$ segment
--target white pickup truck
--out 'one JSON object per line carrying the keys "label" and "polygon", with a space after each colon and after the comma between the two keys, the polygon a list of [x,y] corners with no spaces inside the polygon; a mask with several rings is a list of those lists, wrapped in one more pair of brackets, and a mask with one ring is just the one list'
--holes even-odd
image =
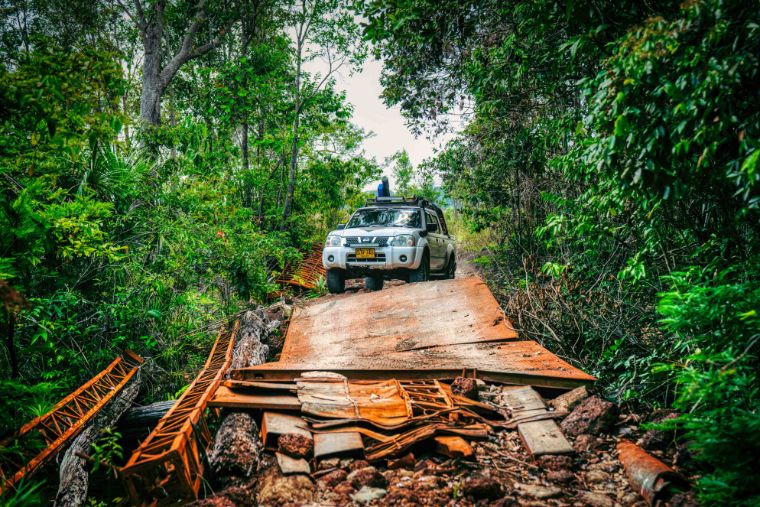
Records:
{"label": "white pickup truck", "polygon": [[330,293],[340,293],[345,290],[345,280],[364,277],[367,290],[381,290],[385,279],[401,279],[411,282],[427,281],[431,275],[453,278],[456,270],[455,241],[448,232],[443,214],[440,208],[423,199],[415,198],[388,197],[368,200],[365,206],[355,211],[347,223],[338,225],[337,229],[328,234],[322,258],[323,264],[327,271],[327,282]]}

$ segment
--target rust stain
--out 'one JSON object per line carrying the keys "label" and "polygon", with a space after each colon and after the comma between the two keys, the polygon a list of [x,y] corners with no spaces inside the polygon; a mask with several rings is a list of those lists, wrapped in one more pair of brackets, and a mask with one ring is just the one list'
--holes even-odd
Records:
{"label": "rust stain", "polygon": [[394,286],[379,292],[358,294],[348,298],[330,299],[295,309],[287,334],[280,361],[292,362],[324,356],[381,357],[387,353],[428,349],[452,345],[472,343],[497,342],[517,339],[518,335],[488,288],[478,277]]}
{"label": "rust stain", "polygon": [[628,478],[633,488],[639,492],[649,505],[655,505],[661,498],[671,484],[683,487],[689,486],[686,479],[664,463],[648,453],[637,445],[627,440],[621,440],[617,445],[620,460],[624,466]]}

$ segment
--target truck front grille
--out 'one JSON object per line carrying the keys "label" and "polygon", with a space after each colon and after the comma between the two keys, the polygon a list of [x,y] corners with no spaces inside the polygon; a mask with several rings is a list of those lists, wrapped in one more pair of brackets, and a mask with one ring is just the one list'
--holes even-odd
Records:
{"label": "truck front grille", "polygon": [[[385,236],[365,236],[361,237],[346,237],[345,240],[347,246],[376,245],[381,247],[385,247],[388,243],[389,237]],[[367,239],[370,241],[363,241]]]}
{"label": "truck front grille", "polygon": [[355,254],[347,254],[347,262],[352,263],[384,263],[386,259],[386,255],[383,253],[376,253],[376,257],[373,259],[357,259]]}

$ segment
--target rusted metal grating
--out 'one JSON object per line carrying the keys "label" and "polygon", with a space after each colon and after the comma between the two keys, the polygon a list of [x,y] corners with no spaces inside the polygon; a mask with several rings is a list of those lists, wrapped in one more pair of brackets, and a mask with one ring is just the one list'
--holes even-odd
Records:
{"label": "rusted metal grating", "polygon": [[145,505],[174,503],[184,500],[197,498],[205,466],[205,454],[212,438],[204,415],[208,402],[214,394],[231,362],[235,340],[240,322],[236,321],[231,330],[220,331],[202,371],[151,433],[134,452],[120,472],[133,504]]}
{"label": "rusted metal grating", "polygon": [[326,271],[322,263],[322,253],[323,249],[322,245],[317,243],[313,245],[312,249],[304,255],[303,260],[297,265],[287,265],[277,280],[277,283],[281,285],[293,285],[309,289],[316,289],[321,279],[325,279]]}
{"label": "rusted metal grating", "polygon": [[144,359],[130,351],[125,351],[123,357],[118,357],[107,367],[86,383],[56,404],[49,412],[25,424],[17,432],[0,443],[0,448],[6,449],[13,446],[23,449],[34,449],[33,441],[41,440],[45,447],[36,454],[22,451],[16,459],[8,458],[13,453],[6,453],[5,459],[12,459],[0,467],[0,494],[15,487],[22,478],[29,475],[42,466],[64,446],[69,440],[78,435],[94,416],[125,387],[135,374]]}

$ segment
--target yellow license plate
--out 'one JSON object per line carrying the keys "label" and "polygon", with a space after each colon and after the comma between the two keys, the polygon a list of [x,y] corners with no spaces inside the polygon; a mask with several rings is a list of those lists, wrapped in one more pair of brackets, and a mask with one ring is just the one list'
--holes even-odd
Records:
{"label": "yellow license plate", "polygon": [[375,249],[373,248],[357,248],[356,251],[356,258],[359,259],[374,259],[375,257]]}

